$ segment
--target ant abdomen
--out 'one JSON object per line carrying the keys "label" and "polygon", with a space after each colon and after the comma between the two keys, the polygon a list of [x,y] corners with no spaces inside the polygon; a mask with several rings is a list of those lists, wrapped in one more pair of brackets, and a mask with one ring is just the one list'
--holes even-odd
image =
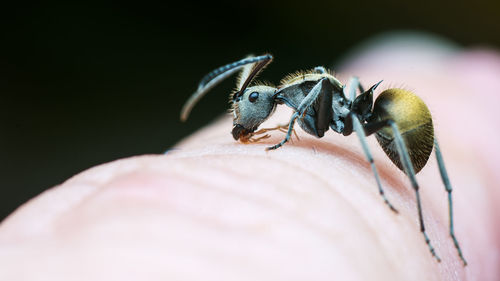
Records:
{"label": "ant abdomen", "polygon": [[[377,121],[388,120],[392,120],[397,126],[407,147],[409,155],[416,174],[424,167],[432,151],[434,140],[434,136],[432,118],[429,110],[423,101],[418,96],[407,90],[394,88],[385,90],[379,95],[374,104],[373,113],[372,118]],[[393,132],[391,127],[388,126],[375,133],[377,140],[387,155],[400,170],[404,171],[396,145]]]}

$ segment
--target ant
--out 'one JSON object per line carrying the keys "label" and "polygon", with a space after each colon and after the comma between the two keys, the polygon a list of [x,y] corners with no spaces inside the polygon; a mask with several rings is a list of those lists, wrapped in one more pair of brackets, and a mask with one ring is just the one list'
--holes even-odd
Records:
{"label": "ant", "polygon": [[[449,218],[449,232],[463,265],[467,264],[454,233],[452,199],[452,189],[437,140],[434,136],[432,118],[429,110],[423,101],[413,93],[404,89],[394,88],[384,90],[373,102],[373,93],[382,81],[377,83],[365,91],[357,77],[351,78],[348,87],[339,82],[325,67],[317,67],[310,71],[292,74],[285,77],[277,88],[265,84],[249,86],[255,76],[274,59],[269,53],[261,56],[251,56],[215,69],[202,79],[197,90],[185,104],[181,113],[181,120],[185,121],[194,105],[212,88],[226,78],[241,69],[236,91],[230,97],[234,117],[232,133],[234,139],[244,142],[255,142],[269,135],[254,139],[253,136],[275,129],[282,130],[283,126],[255,131],[274,111],[278,104],[284,104],[295,110],[289,121],[286,137],[279,143],[265,150],[273,150],[282,146],[291,138],[295,121],[306,132],[321,139],[329,128],[345,137],[355,131],[359,139],[365,155],[370,164],[375,177],[380,195],[391,210],[398,213],[386,197],[372,156],[365,137],[374,134],[378,142],[386,154],[397,167],[407,175],[416,194],[420,229],[432,255],[440,262],[440,258],[436,253],[425,230],[418,184],[415,175],[425,166],[434,147],[441,177],[448,196]],[[362,94],[355,96],[358,89]]]}

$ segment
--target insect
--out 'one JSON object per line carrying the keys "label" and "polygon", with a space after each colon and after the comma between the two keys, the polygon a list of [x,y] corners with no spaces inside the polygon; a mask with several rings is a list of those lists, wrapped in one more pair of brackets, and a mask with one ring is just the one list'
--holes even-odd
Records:
{"label": "insect", "polygon": [[386,154],[397,167],[407,175],[415,192],[420,228],[431,254],[440,261],[425,230],[418,184],[415,175],[425,166],[434,147],[441,177],[448,196],[449,232],[464,267],[467,263],[454,233],[452,194],[452,189],[437,140],[434,136],[432,118],[429,110],[422,100],[410,91],[396,88],[384,90],[373,102],[373,93],[382,81],[378,82],[365,91],[356,77],[350,79],[349,86],[344,85],[335,78],[332,73],[322,67],[317,67],[310,71],[288,75],[277,88],[269,85],[250,84],[258,73],[274,59],[268,54],[260,56],[251,56],[215,69],[202,79],[197,90],[185,104],[181,113],[181,120],[185,121],[194,105],[213,87],[234,73],[241,70],[237,85],[237,89],[230,97],[234,119],[232,133],[233,138],[242,142],[257,141],[267,136],[254,139],[258,134],[281,127],[257,131],[258,127],[273,113],[277,105],[284,104],[292,108],[294,112],[291,116],[285,138],[279,143],[266,149],[275,150],[285,144],[291,137],[296,122],[306,132],[321,139],[329,128],[338,133],[346,136],[356,132],[365,155],[370,164],[378,186],[378,190],[384,201],[393,212],[398,212],[385,196],[375,164],[366,140],[367,136],[374,134],[378,142]]}

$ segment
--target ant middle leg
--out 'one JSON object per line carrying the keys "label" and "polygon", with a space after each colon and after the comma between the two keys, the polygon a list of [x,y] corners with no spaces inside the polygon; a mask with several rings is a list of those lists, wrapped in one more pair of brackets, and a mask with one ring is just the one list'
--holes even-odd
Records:
{"label": "ant middle leg", "polygon": [[[397,209],[390,203],[386,196],[381,184],[380,178],[378,172],[374,163],[374,160],[369,149],[366,139],[365,129],[362,126],[359,120],[354,113],[352,114],[353,128],[360,141],[362,147],[366,157],[371,167],[376,180],[377,185],[379,190],[379,193],[382,197],[384,201],[393,212],[398,213]],[[377,122],[375,127],[381,128],[387,125],[383,123]],[[372,133],[366,133],[369,135]]]}
{"label": "ant middle leg", "polygon": [[[316,84],[304,98],[296,109],[291,118],[286,137],[280,143],[265,149],[268,150],[277,149],[286,143],[290,138],[293,131],[293,126],[297,118],[302,118],[312,122],[308,125],[312,131],[315,131],[316,136],[321,137],[328,128],[332,118],[331,102],[332,98],[331,92],[333,87],[330,80],[326,77],[319,80]],[[316,120],[311,119],[311,116],[307,116],[308,110],[317,101]]]}
{"label": "ant middle leg", "polygon": [[294,131],[293,128],[294,124],[296,120],[299,116],[300,115],[299,112],[295,112],[292,116],[290,122],[288,126],[288,130],[286,135],[284,139],[279,143],[273,146],[265,148],[267,149],[265,150],[271,150],[276,149],[280,147],[286,143],[291,137],[292,132]]}

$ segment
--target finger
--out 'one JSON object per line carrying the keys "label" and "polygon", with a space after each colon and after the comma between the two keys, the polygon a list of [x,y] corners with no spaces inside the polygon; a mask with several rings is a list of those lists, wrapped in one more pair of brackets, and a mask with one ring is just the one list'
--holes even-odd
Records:
{"label": "finger", "polygon": [[[62,277],[74,276],[93,277],[106,275],[132,279],[136,276],[161,277],[179,276],[220,280],[249,279],[329,279],[333,276],[344,279],[416,279],[416,269],[424,279],[451,278],[450,270],[463,277],[463,273],[446,233],[445,202],[437,199],[432,192],[442,193],[439,178],[433,176],[437,169],[427,167],[430,176],[419,177],[423,187],[433,186],[425,197],[429,232],[447,258],[439,266],[430,256],[418,231],[414,205],[405,179],[380,152],[375,155],[384,181],[401,213],[400,217],[393,215],[380,200],[370,171],[355,140],[331,134],[319,141],[308,136],[301,137],[301,141],[271,153],[262,151],[267,144],[243,145],[230,140],[230,120],[225,119],[219,123],[203,130],[179,145],[177,150],[166,157],[151,156],[120,161],[92,169],[39,197],[19,210],[0,226],[0,254],[1,263],[10,269],[3,274],[19,274],[29,267],[39,276],[56,272]],[[469,169],[458,179],[477,184],[484,178]],[[482,249],[466,245],[465,253],[480,256]],[[482,274],[491,274],[491,269],[482,267]],[[471,204],[485,203],[478,196]],[[470,227],[476,227],[485,221],[480,221]],[[463,223],[457,232],[465,229]],[[461,164],[449,163],[460,168]]]}
{"label": "finger", "polygon": [[[358,75],[365,84],[370,84],[385,79],[385,88],[402,87],[412,90],[424,99],[433,113],[436,135],[440,141],[454,189],[453,196],[455,204],[455,227],[463,248],[467,248],[470,264],[467,274],[481,277],[485,280],[490,280],[500,273],[496,266],[500,261],[496,258],[492,258],[500,247],[500,236],[498,223],[494,215],[499,212],[496,202],[500,198],[496,183],[500,179],[496,170],[499,165],[499,151],[495,148],[500,139],[500,133],[496,129],[500,116],[497,109],[500,104],[499,98],[495,93],[500,85],[496,78],[500,73],[500,60],[498,54],[492,51],[484,50],[462,51],[442,44],[438,45],[420,40],[416,41],[407,38],[376,46],[370,45],[368,50],[361,51],[348,58],[349,63],[340,70],[345,82],[350,75]],[[441,226],[443,233],[447,232],[448,219],[446,194],[442,186],[435,159],[432,157],[424,170],[420,173],[419,178],[424,196],[424,208],[428,209]],[[356,151],[360,149],[348,146],[354,142],[346,138],[339,138],[327,136],[322,141],[335,143]],[[211,137],[202,134],[184,143],[187,147],[201,145],[212,141]],[[374,149],[378,166],[383,165],[388,169],[393,166],[380,149]],[[456,254],[449,238],[445,236],[445,240],[436,242],[448,244],[446,249],[451,259],[456,259]],[[318,143],[300,143],[305,147],[313,147]],[[213,138],[214,143],[222,143],[222,139]],[[408,200],[414,200],[410,194],[404,194]],[[285,121],[289,113],[279,118]],[[372,140],[372,147],[376,147],[377,143]]]}

